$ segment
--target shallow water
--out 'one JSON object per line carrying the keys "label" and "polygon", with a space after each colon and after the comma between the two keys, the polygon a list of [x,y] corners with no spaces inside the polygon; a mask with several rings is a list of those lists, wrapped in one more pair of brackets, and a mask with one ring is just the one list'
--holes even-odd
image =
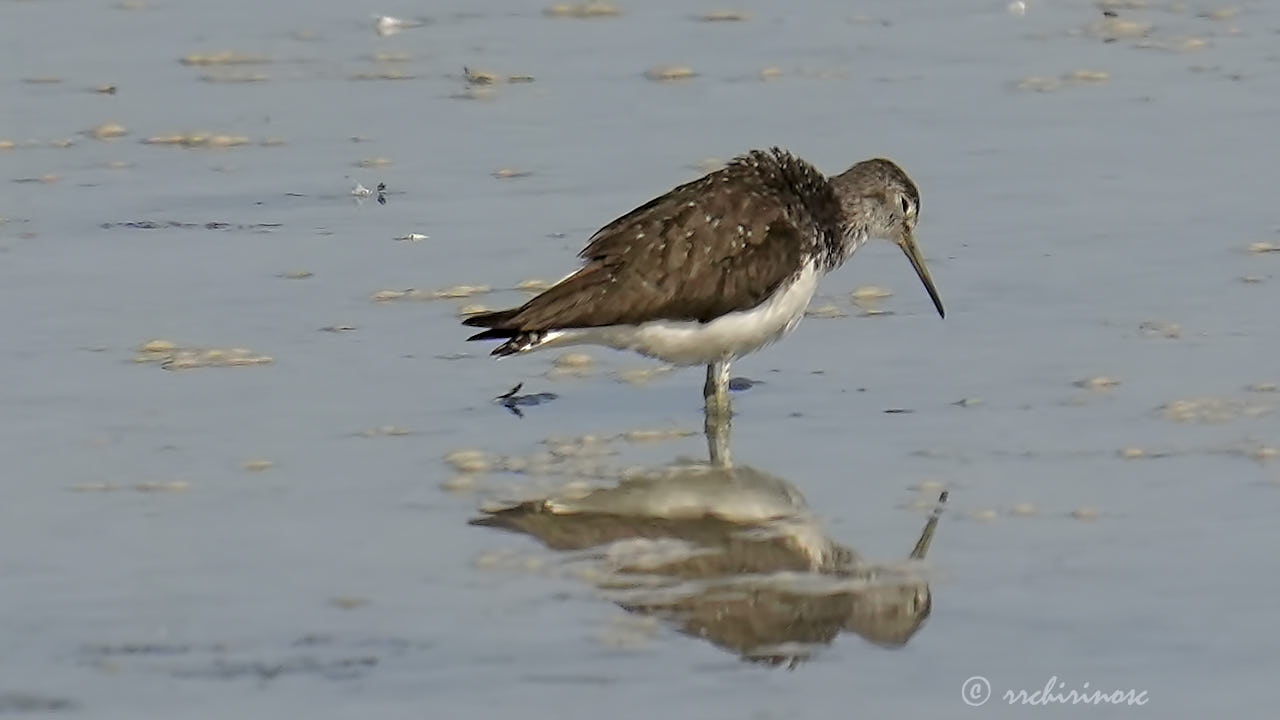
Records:
{"label": "shallow water", "polygon": [[[1271,191],[1280,181],[1271,135],[1280,104],[1280,8],[1256,0],[1217,20],[1218,5],[1121,9],[1119,20],[1152,24],[1144,37],[1128,37],[1090,2],[1029,2],[1024,16],[999,3],[804,3],[785,12],[758,6],[746,22],[700,23],[685,3],[626,4],[622,17],[553,20],[536,4],[439,2],[423,10],[433,23],[380,38],[370,13],[415,17],[412,5],[147,2],[144,6],[41,0],[0,5],[0,166],[0,307],[6,308],[0,443],[9,465],[0,486],[0,712],[74,711],[90,717],[379,716],[744,717],[933,716],[965,713],[961,683],[985,675],[997,694],[980,713],[1080,712],[1008,706],[999,695],[1046,684],[1145,690],[1161,717],[1255,716],[1271,705],[1274,516],[1280,501],[1276,312],[1280,253],[1247,250],[1280,239]],[[790,672],[761,666],[619,605],[567,568],[579,561],[529,538],[468,525],[484,502],[550,493],[566,476],[488,471],[459,479],[446,454],[475,447],[488,459],[544,453],[542,440],[674,428],[694,433],[658,442],[611,442],[604,474],[704,456],[697,370],[661,374],[638,386],[617,376],[652,363],[594,349],[586,377],[549,377],[556,353],[492,362],[457,323],[460,305],[517,303],[521,280],[560,278],[590,232],[618,214],[699,173],[700,160],[780,144],[834,172],[865,156],[891,155],[923,189],[920,237],[949,313],[941,322],[896,249],[869,245],[820,290],[846,317],[807,320],[788,340],[736,364],[734,373],[764,382],[735,396],[734,459],[795,486],[830,538],[875,563],[902,561],[942,486],[951,494],[927,560],[933,612],[905,647],[886,650],[845,632]],[[272,364],[171,370],[134,357],[153,338],[192,348],[244,348]],[[378,290],[432,290],[462,284],[501,289],[461,299],[372,301]],[[469,100],[462,67],[535,77]],[[148,138],[199,131],[249,142],[225,149],[144,143]],[[892,288],[881,316],[863,316],[847,293],[868,283]],[[490,399],[524,382],[521,392],[556,394],[517,417]],[[230,50],[269,59],[266,64],[194,66],[181,58]],[[670,63],[699,73],[682,83],[654,83],[643,72]],[[350,197],[355,183],[388,185],[387,204]],[[112,121],[127,135],[102,141],[81,133]],[[1101,376],[1121,381],[1095,390],[1072,384]],[[1091,716],[1130,714],[1134,708],[1097,707]],[[351,79],[394,71],[410,79]]]}

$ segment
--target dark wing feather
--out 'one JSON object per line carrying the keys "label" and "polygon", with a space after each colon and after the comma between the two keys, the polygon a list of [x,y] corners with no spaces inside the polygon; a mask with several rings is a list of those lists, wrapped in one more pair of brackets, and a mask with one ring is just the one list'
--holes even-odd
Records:
{"label": "dark wing feather", "polygon": [[836,200],[821,172],[777,149],[770,153],[758,151],[740,157],[725,168],[677,188],[615,220],[596,233],[581,254],[585,265],[576,273],[516,309],[467,319],[469,325],[525,331],[638,323],[658,319],[707,322],[723,314],[756,306],[800,269],[803,256],[824,240],[824,222],[836,209]]}

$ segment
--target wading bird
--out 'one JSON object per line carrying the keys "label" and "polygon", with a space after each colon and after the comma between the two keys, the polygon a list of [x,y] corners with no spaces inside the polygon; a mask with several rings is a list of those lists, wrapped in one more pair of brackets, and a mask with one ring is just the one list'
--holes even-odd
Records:
{"label": "wading bird", "polygon": [[913,235],[921,200],[916,186],[899,166],[885,158],[864,161],[829,179],[807,162],[778,148],[743,153],[721,169],[676,188],[618,218],[595,233],[581,254],[582,267],[519,307],[471,316],[463,324],[487,328],[468,340],[503,340],[492,354],[502,356],[567,345],[592,344],[633,351],[680,366],[707,365],[704,398],[708,415],[729,413],[728,383],[730,362],[779,339],[799,324],[822,276],[840,266],[870,237],[892,240],[903,250],[940,314],[945,311]]}

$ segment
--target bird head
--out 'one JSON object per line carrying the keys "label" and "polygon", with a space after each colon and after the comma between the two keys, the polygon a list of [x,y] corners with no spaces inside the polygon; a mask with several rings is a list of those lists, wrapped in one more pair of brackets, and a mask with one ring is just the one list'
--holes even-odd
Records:
{"label": "bird head", "polygon": [[832,185],[840,202],[845,225],[849,232],[858,236],[890,240],[901,248],[922,282],[940,316],[946,317],[944,309],[913,233],[917,222],[920,202],[919,191],[914,183],[898,165],[887,159],[871,159],[856,164],[843,173],[832,178]]}

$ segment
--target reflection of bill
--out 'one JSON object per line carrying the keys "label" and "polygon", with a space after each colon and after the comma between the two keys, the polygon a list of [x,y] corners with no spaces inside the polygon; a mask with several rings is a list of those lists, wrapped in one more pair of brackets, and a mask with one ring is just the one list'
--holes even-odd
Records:
{"label": "reflection of bill", "polygon": [[727,427],[715,438],[708,426],[713,463],[683,463],[635,474],[614,487],[544,497],[492,510],[472,523],[526,533],[554,550],[602,549],[593,579],[619,605],[631,612],[663,618],[691,636],[704,638],[751,661],[793,666],[849,631],[881,647],[903,646],[921,627],[931,611],[931,592],[918,567],[931,541],[941,504],[930,518],[907,563],[873,565],[829,538],[792,483],[754,468],[728,464]]}

